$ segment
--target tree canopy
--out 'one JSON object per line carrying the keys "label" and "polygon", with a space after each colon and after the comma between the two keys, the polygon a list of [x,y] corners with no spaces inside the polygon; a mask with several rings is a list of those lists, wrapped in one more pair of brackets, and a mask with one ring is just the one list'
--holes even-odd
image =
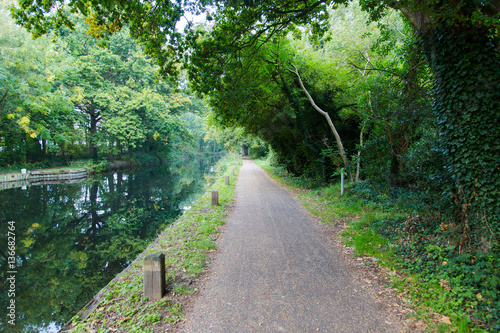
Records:
{"label": "tree canopy", "polygon": [[[35,162],[47,154],[60,157],[81,155],[112,159],[149,153],[158,156],[195,147],[199,151],[218,151],[221,145],[230,150],[253,148],[268,155],[285,173],[319,187],[337,181],[341,168],[346,168],[352,180],[347,193],[368,204],[383,200],[383,219],[365,222],[391,241],[417,271],[437,272],[439,266],[456,278],[481,266],[483,272],[463,281],[485,286],[489,295],[462,289],[462,294],[471,301],[464,313],[472,313],[478,327],[498,330],[496,279],[488,279],[500,250],[500,0],[227,0],[121,0],[21,1],[10,10],[13,18],[40,39],[32,40],[1,11],[0,57],[0,165],[14,160]],[[384,215],[394,197],[405,204],[403,217],[388,218]],[[182,32],[178,28],[180,22],[200,13],[207,18],[203,24],[188,23]],[[449,266],[444,252],[460,252]],[[449,276],[428,274],[433,283]]]}
{"label": "tree canopy", "polygon": [[[328,180],[338,167],[338,152],[324,120],[313,110],[311,102],[328,112],[339,132],[351,163],[367,178],[385,178],[394,186],[408,186],[422,180],[435,193],[444,192],[458,204],[462,246],[483,238],[494,239],[500,235],[499,167],[500,145],[500,75],[499,45],[500,0],[457,1],[405,0],[360,0],[356,10],[350,12],[342,9],[349,1],[275,1],[114,1],[99,2],[81,0],[68,3],[69,13],[61,1],[21,1],[11,14],[36,36],[76,25],[69,12],[82,13],[91,23],[92,35],[112,40],[118,31],[127,27],[131,36],[144,46],[144,52],[154,58],[164,76],[178,76],[181,61],[185,64],[193,90],[208,99],[216,119],[226,126],[239,127],[269,143],[291,172]],[[177,31],[176,24],[185,13],[205,13],[208,22],[204,28],[189,23],[183,33]],[[131,113],[115,109],[114,114],[130,119],[125,128],[133,128],[137,122]],[[111,120],[106,127],[118,137],[127,136],[118,130]],[[137,129],[129,132],[132,141],[139,139],[143,132]],[[405,18],[395,24],[398,12]],[[351,31],[355,30],[342,38],[342,31]],[[289,71],[296,65],[295,75]],[[307,100],[306,89],[312,98]],[[344,20],[341,15],[351,15]]]}
{"label": "tree canopy", "polygon": [[52,36],[57,33],[58,43],[54,44],[46,35],[34,40],[25,30],[17,26],[8,15],[6,5],[2,4],[0,15],[2,30],[0,34],[0,121],[0,166],[34,163],[41,167],[46,159],[60,159],[59,163],[67,163],[70,159],[91,157],[95,159],[134,158],[136,154],[146,153],[159,158],[173,150],[180,150],[188,142],[194,144],[194,138],[185,127],[182,116],[183,112],[199,112],[205,108],[202,102],[186,93],[186,89],[162,79],[158,72],[158,68],[144,52],[144,48],[131,39],[127,28],[117,31],[104,42],[86,33],[96,28],[94,19],[64,11],[73,22],[72,29],[63,26],[53,31]]}

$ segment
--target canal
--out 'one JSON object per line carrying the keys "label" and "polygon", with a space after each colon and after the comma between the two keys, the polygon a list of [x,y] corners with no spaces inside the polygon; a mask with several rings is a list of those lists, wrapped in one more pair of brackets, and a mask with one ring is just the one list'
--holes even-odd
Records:
{"label": "canal", "polygon": [[[206,191],[207,178],[217,158],[176,162],[153,168],[144,168],[132,171],[101,174],[79,183],[61,184],[47,184],[0,191],[0,271],[1,307],[0,332],[55,332],[78,312],[95,294],[120,272],[157,237],[162,230],[174,221]],[[11,274],[8,259],[8,233],[11,226],[15,226],[15,273]],[[9,305],[15,299],[15,328],[8,323]],[[15,298],[8,291],[13,282],[7,278],[15,276]]]}

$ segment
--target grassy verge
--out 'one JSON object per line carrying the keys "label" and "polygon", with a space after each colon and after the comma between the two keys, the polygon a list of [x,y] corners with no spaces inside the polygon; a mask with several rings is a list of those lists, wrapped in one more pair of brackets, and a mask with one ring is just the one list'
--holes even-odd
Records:
{"label": "grassy verge", "polygon": [[340,196],[340,184],[317,188],[303,178],[292,177],[282,168],[270,166],[264,161],[256,162],[274,179],[295,192],[302,204],[322,221],[338,231],[338,235],[344,245],[351,248],[355,256],[374,259],[391,282],[390,288],[396,288],[400,298],[411,308],[411,315],[407,322],[407,327],[411,330],[434,332],[496,332],[500,330],[498,316],[498,312],[500,294],[499,259],[495,256],[482,253],[460,253],[456,247],[441,236],[447,225],[425,218],[417,213],[422,210],[421,201],[411,193],[399,193],[395,196],[388,192],[375,194],[369,186],[359,185],[354,189],[348,188],[344,196]]}
{"label": "grassy verge", "polygon": [[[98,294],[99,302],[96,306],[92,308],[90,314],[81,313],[73,318],[67,331],[78,332],[163,332],[173,329],[182,318],[183,308],[190,294],[195,293],[197,284],[193,283],[204,272],[209,252],[215,250],[218,228],[223,224],[230,205],[234,200],[234,194],[235,183],[241,162],[238,156],[232,155],[220,160],[215,170],[219,172],[219,176],[210,189],[219,191],[219,206],[211,207],[211,191],[207,191],[198,202],[177,221],[161,234],[154,243],[143,252],[129,267]],[[165,255],[167,282],[170,290],[165,297],[157,301],[151,301],[143,297],[142,284],[142,260],[146,254],[160,252]],[[224,178],[227,174],[230,178],[230,186],[224,185]],[[235,166],[235,175],[231,175],[231,169]]]}
{"label": "grassy verge", "polygon": [[0,167],[0,173],[20,172],[21,169],[33,170],[48,169],[57,171],[62,170],[68,170],[85,168],[86,169],[91,169],[95,167],[98,163],[90,159],[83,159],[81,160],[74,160],[69,162],[69,164],[62,161],[48,161],[33,163],[10,165]]}
{"label": "grassy verge", "polygon": [[44,163],[37,163],[21,165],[8,166],[0,167],[0,173],[5,173],[20,172],[22,168],[29,170],[43,170],[58,171],[80,169],[86,169],[92,172],[99,172],[104,171],[107,165],[106,161],[95,162],[90,159],[86,160],[78,160],[72,161],[66,166],[56,163],[57,162],[51,163],[50,162]]}

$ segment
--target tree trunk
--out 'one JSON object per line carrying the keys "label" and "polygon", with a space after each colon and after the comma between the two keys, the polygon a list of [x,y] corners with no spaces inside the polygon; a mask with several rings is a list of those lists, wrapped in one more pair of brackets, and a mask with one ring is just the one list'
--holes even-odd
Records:
{"label": "tree trunk", "polygon": [[245,144],[243,144],[241,150],[242,148],[242,155],[244,156],[248,156],[248,146]]}
{"label": "tree trunk", "polygon": [[95,145],[95,136],[97,132],[97,129],[98,117],[95,112],[89,112],[90,118],[89,139],[89,149],[90,155],[92,159],[96,160],[98,159],[98,155],[97,148]]}
{"label": "tree trunk", "polygon": [[364,129],[366,124],[363,124],[363,125],[360,132],[360,143],[358,153],[357,164],[356,171],[355,182],[357,182],[359,181],[360,169],[360,165],[361,151],[363,144],[363,135]]}
{"label": "tree trunk", "polygon": [[89,149],[90,155],[92,159],[97,160],[98,156],[98,153],[95,140],[96,140],[97,126],[101,119],[100,110],[94,109],[90,102],[86,106],[81,108],[88,114],[90,118],[89,134],[88,139]]}
{"label": "tree trunk", "polygon": [[449,26],[443,24],[424,35],[426,51],[434,74],[435,84],[435,99],[433,107],[436,114],[440,131],[440,139],[449,170],[452,172],[456,193],[462,206],[464,218],[474,215],[476,222],[482,221],[477,227],[482,229],[485,233],[500,236],[500,202],[499,198],[500,170],[499,164],[500,148],[500,74],[500,63],[497,50],[487,27],[478,27],[463,23]]}
{"label": "tree trunk", "polygon": [[[419,0],[420,8],[428,7],[425,13],[402,7],[399,1],[388,1],[389,6],[400,10],[421,37],[434,76],[435,98],[433,105],[439,127],[440,141],[449,170],[453,176],[456,200],[461,206],[462,215],[465,221],[472,217],[479,223],[474,233],[479,237],[487,235],[498,240],[500,236],[500,202],[499,198],[500,170],[499,164],[500,148],[500,81],[499,38],[493,34],[494,25],[488,26],[476,17],[479,11],[487,21],[500,13],[500,0],[482,2],[481,6],[471,1],[441,2],[435,3],[425,0]],[[456,11],[453,17],[439,18],[445,5],[449,12]],[[468,237],[467,232],[477,226],[470,226],[466,221],[464,228],[464,239]]]}
{"label": "tree trunk", "polygon": [[43,154],[46,156],[48,154],[48,150],[47,141],[44,139],[42,139],[42,144]]}
{"label": "tree trunk", "polygon": [[325,117],[335,137],[339,150],[339,152],[347,172],[348,172],[351,182],[353,181],[352,173],[351,173],[349,165],[346,157],[344,148],[340,137],[328,113],[324,111],[318,107],[305,87],[302,81],[299,73],[297,68],[294,64],[290,63],[294,67],[294,71],[290,70],[290,72],[294,73],[297,77],[300,85],[314,109],[316,110]]}

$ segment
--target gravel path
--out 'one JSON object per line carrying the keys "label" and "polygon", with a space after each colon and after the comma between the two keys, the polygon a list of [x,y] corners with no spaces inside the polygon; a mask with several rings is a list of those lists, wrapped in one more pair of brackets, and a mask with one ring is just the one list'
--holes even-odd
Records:
{"label": "gravel path", "polygon": [[212,272],[192,307],[182,328],[184,332],[400,332],[399,327],[356,279],[351,270],[341,259],[342,254],[322,233],[312,219],[289,193],[267,177],[263,171],[250,160],[244,160],[238,179],[236,206],[228,217],[219,252],[212,266]]}

